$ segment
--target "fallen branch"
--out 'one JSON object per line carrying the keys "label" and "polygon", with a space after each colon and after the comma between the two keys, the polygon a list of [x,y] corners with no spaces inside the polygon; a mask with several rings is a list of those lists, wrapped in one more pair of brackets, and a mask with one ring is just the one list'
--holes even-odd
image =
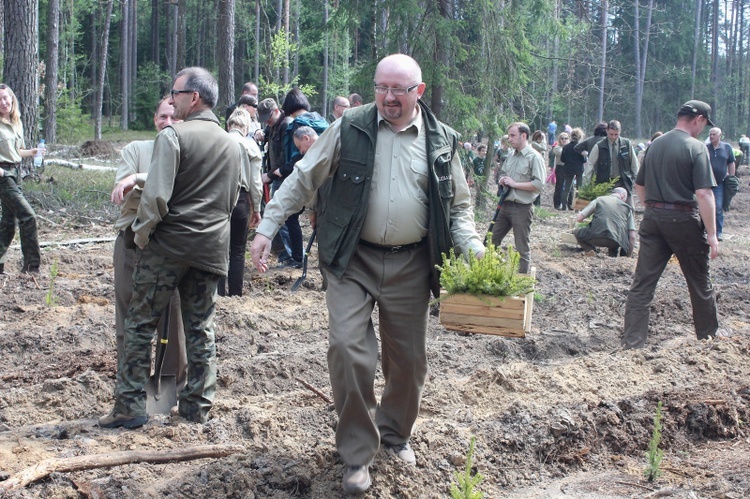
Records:
{"label": "fallen branch", "polygon": [[143,462],[160,463],[208,458],[224,457],[244,450],[243,446],[233,445],[212,445],[194,447],[178,450],[156,451],[125,451],[79,456],[68,458],[54,458],[46,459],[15,474],[5,481],[0,483],[0,492],[22,488],[55,472],[71,472]]}
{"label": "fallen branch", "polygon": [[98,171],[116,171],[117,167],[84,164],[82,163],[76,163],[64,160],[58,159],[45,159],[45,164],[48,165],[61,166],[73,169],[93,170]]}
{"label": "fallen branch", "polygon": [[298,377],[294,377],[294,379],[310,390],[317,395],[327,403],[329,404],[333,403],[329,397],[306,381]]}
{"label": "fallen branch", "polygon": [[[117,236],[108,236],[110,237],[94,238],[88,238],[76,239],[65,241],[56,241],[40,242],[39,245],[41,247],[52,246],[69,246],[82,244],[97,243],[111,242],[115,240]],[[12,249],[20,249],[20,245],[14,245],[9,247]]]}

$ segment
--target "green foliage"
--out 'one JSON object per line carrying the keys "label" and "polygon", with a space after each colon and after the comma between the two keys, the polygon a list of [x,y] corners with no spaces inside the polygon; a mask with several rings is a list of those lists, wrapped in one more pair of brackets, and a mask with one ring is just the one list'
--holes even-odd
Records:
{"label": "green foliage", "polygon": [[135,130],[154,130],[153,118],[156,105],[167,92],[167,88],[171,81],[169,74],[165,71],[160,70],[158,66],[152,62],[146,62],[138,68],[138,83],[135,88],[134,101],[136,120],[130,123],[130,127]]}
{"label": "green foliage", "polygon": [[660,466],[663,458],[663,451],[658,448],[661,440],[662,422],[663,417],[662,410],[662,403],[660,400],[657,405],[656,412],[653,423],[653,430],[652,437],[649,443],[647,455],[647,467],[644,472],[645,477],[650,481],[657,479],[662,473]]}
{"label": "green foliage", "polygon": [[483,475],[479,472],[472,476],[473,456],[475,448],[476,438],[472,436],[466,459],[466,465],[462,474],[454,470],[454,476],[456,483],[451,484],[450,492],[452,499],[481,499],[484,497],[483,493],[475,489],[484,479]]}
{"label": "green foliage", "polygon": [[592,201],[598,197],[610,194],[616,183],[619,179],[619,176],[607,182],[601,183],[595,183],[594,180],[583,186],[577,193],[577,197],[584,200]]}
{"label": "green foliage", "polygon": [[479,259],[470,251],[468,258],[456,255],[452,247],[448,256],[443,254],[443,265],[436,267],[441,271],[440,284],[449,294],[464,293],[475,295],[504,296],[515,296],[527,294],[533,290],[535,281],[534,277],[518,273],[520,254],[510,246],[506,252],[488,242],[483,258]]}
{"label": "green foliage", "polygon": [[93,134],[93,127],[91,121],[91,116],[82,112],[82,97],[73,98],[71,92],[67,89],[63,88],[58,98],[57,107],[57,142],[64,144],[74,144],[79,142],[84,137],[91,137]]}
{"label": "green foliage", "polygon": [[58,261],[56,258],[50,268],[50,276],[49,287],[47,292],[45,296],[45,304],[49,307],[53,307],[57,305],[58,299],[55,295],[54,290],[54,286],[55,280],[58,274]]}
{"label": "green foliage", "polygon": [[[298,44],[290,41],[290,37],[283,28],[272,35],[271,46],[271,55],[270,62],[272,69],[281,71],[289,65],[286,59],[286,54],[293,54],[299,49]],[[300,90],[309,98],[317,93],[315,86],[307,84],[299,85],[299,76],[295,76],[289,83],[285,85],[272,79],[268,81],[261,77],[260,85],[263,90],[264,95],[273,95],[280,108],[287,92],[295,86],[299,86]]]}

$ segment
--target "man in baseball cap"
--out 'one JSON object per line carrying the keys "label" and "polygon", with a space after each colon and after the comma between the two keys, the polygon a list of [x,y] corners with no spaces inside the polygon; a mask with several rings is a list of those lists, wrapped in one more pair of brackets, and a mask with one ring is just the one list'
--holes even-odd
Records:
{"label": "man in baseball cap", "polygon": [[278,106],[274,99],[268,98],[263,100],[259,103],[257,108],[258,112],[258,119],[260,123],[266,123],[271,117],[274,113],[274,111],[278,111]]}
{"label": "man in baseball cap", "polygon": [[710,117],[711,111],[711,106],[705,102],[697,100],[689,100],[683,104],[678,113],[678,117],[683,116],[702,116],[706,118],[708,126],[713,127],[715,126]]}

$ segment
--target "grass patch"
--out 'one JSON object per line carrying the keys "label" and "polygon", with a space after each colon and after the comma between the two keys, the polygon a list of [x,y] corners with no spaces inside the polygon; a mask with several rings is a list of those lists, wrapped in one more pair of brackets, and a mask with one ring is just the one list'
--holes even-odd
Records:
{"label": "grass patch", "polygon": [[47,166],[39,175],[37,179],[24,181],[23,190],[26,197],[40,215],[58,215],[66,217],[91,218],[111,223],[120,215],[119,207],[110,203],[109,198],[114,184],[115,172],[105,172],[85,170],[76,170],[59,166]]}
{"label": "grass patch", "polygon": [[534,207],[534,214],[537,218],[542,220],[551,218],[556,215],[550,210],[544,207]]}

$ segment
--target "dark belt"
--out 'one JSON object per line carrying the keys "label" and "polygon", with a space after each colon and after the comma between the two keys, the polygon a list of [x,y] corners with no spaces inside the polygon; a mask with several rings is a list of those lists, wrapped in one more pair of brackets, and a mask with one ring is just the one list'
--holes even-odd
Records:
{"label": "dark belt", "polygon": [[387,252],[392,253],[396,253],[406,251],[417,248],[425,242],[427,238],[423,238],[421,241],[413,243],[399,245],[393,246],[382,245],[374,243],[361,239],[359,240],[360,244],[370,248],[376,249]]}
{"label": "dark belt", "polygon": [[650,208],[654,208],[661,209],[677,211],[686,212],[694,212],[698,210],[694,207],[689,205],[683,204],[664,203],[656,202],[647,202],[646,206]]}
{"label": "dark belt", "polygon": [[5,169],[15,168],[19,165],[15,163],[12,163],[0,162],[0,167],[4,168]]}

